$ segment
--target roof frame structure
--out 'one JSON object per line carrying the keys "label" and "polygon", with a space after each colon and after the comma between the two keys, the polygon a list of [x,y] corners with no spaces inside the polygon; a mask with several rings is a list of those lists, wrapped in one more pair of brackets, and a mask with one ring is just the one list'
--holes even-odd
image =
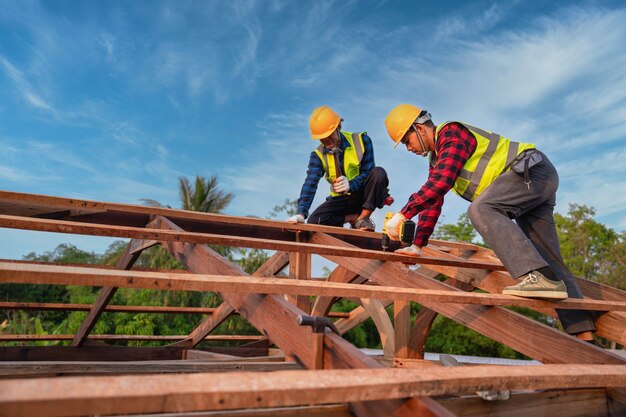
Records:
{"label": "roof frame structure", "polygon": [[[523,305],[553,315],[555,307],[593,309],[607,312],[598,319],[598,333],[623,345],[626,340],[626,297],[622,291],[580,280],[581,288],[589,300],[569,300],[559,303],[521,299],[499,295],[499,290],[510,277],[492,252],[472,244],[434,241],[419,258],[380,251],[380,236],[374,233],[315,225],[293,225],[277,221],[210,214],[142,206],[109,203],[0,191],[0,227],[127,238],[131,240],[116,270],[90,270],[29,263],[0,262],[0,282],[65,282],[70,278],[85,285],[106,284],[69,346],[0,347],[0,360],[58,358],[114,358],[121,353],[132,360],[144,357],[179,359],[198,346],[221,322],[235,312],[248,320],[263,336],[248,347],[221,350],[253,357],[271,344],[280,347],[286,356],[304,369],[359,369],[382,370],[385,366],[357,349],[340,336],[327,330],[317,334],[314,328],[298,325],[298,317],[311,314],[326,315],[338,296],[359,299],[361,306],[335,323],[344,330],[378,314],[377,326],[381,336],[390,339],[385,354],[397,358],[419,358],[431,324],[437,314],[441,314],[544,363],[578,365],[583,373],[595,372],[597,364],[613,364],[618,373],[617,382],[605,382],[610,396],[626,405],[626,398],[619,372],[626,362],[623,358],[517,314],[500,306]],[[117,287],[123,286],[170,289],[215,290],[224,302],[203,322],[181,341],[159,348],[114,348],[88,338],[91,330],[109,303]],[[451,416],[455,415],[430,397],[434,392],[405,390],[405,396],[383,395],[370,402],[356,395],[349,408],[358,416],[397,415]],[[216,244],[278,250],[252,277],[205,245]],[[192,274],[157,273],[130,270],[142,251],[158,243],[178,259]],[[311,254],[323,256],[338,265],[326,282],[311,282]],[[411,331],[408,307],[411,300],[425,306]],[[395,327],[391,323],[383,307],[394,301]],[[289,280],[274,277],[289,264]],[[547,377],[555,387],[572,388],[571,381],[559,385],[553,377]],[[450,278],[444,283],[433,278],[438,273]],[[471,293],[474,288],[483,289],[487,294]],[[308,301],[311,294],[319,296],[313,304]]]}

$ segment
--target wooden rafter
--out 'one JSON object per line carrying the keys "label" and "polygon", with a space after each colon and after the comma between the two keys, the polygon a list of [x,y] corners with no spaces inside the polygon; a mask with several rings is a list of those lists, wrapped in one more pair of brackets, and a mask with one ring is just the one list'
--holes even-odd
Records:
{"label": "wooden rafter", "polygon": [[[497,307],[488,307],[475,305],[445,304],[427,300],[421,304],[480,333],[544,363],[625,363],[624,359],[561,332],[509,310]],[[385,263],[361,259],[330,256],[325,256],[330,260],[381,285],[389,285],[420,289],[436,289],[460,292],[460,290],[441,282],[422,276],[417,272],[396,263]],[[322,234],[315,234],[312,239],[314,243],[347,246],[348,244],[330,236]]]}
{"label": "wooden rafter", "polygon": [[[241,294],[222,292],[221,295],[224,301],[231,305],[259,331],[264,334],[284,351],[286,356],[293,358],[298,363],[307,368],[312,368],[319,362],[310,346],[317,336],[309,327],[298,326],[297,321],[303,312],[282,298],[275,295]],[[207,246],[191,245],[178,242],[165,242],[164,247],[184,263],[188,269],[196,273],[209,273],[247,275],[244,271],[228,262]],[[328,369],[343,368],[379,368],[383,366],[357,349],[338,335],[326,332],[323,338],[323,367]],[[410,398],[399,400],[384,400],[373,403],[352,403],[353,411],[359,416],[375,416],[381,413],[398,417],[410,415],[411,409],[419,408],[428,411],[431,415],[442,417],[453,415],[430,398]],[[181,232],[179,227],[167,219],[159,217],[159,227]]]}
{"label": "wooden rafter", "polygon": [[626,365],[596,365],[592,366],[570,365],[548,365],[544,366],[483,366],[448,368],[432,367],[417,370],[409,369],[374,369],[306,371],[280,371],[264,374],[250,372],[173,375],[86,377],[73,377],[46,379],[39,378],[7,381],[0,381],[0,416],[30,416],[53,417],[94,414],[101,415],[137,413],[158,413],[215,410],[250,409],[309,404],[339,403],[347,401],[359,404],[376,400],[444,394],[467,394],[482,390],[504,390],[567,388],[616,387],[626,386]]}
{"label": "wooden rafter", "polygon": [[185,274],[142,271],[120,271],[105,269],[65,266],[44,266],[36,264],[19,263],[8,263],[0,261],[0,280],[4,282],[23,283],[44,283],[64,285],[109,286],[163,290],[204,291],[250,294],[288,294],[314,296],[328,296],[333,295],[345,298],[392,299],[413,301],[423,304],[428,302],[462,304],[485,306],[519,306],[533,308],[548,308],[556,304],[563,309],[609,310],[626,311],[626,302],[570,299],[557,302],[529,299],[498,294],[458,292],[454,287],[445,285],[434,289],[374,286],[276,278],[246,276],[244,271],[239,271],[242,275]]}

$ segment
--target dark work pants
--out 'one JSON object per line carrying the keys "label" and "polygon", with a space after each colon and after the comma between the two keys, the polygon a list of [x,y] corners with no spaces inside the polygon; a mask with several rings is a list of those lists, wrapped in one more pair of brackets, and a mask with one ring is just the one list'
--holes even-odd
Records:
{"label": "dark work pants", "polygon": [[[508,171],[499,176],[490,186],[473,201],[468,210],[470,220],[487,244],[491,246],[513,278],[518,278],[533,270],[548,266],[553,274],[546,278],[565,281],[569,298],[584,298],[571,272],[563,261],[553,215],[559,181],[557,171],[549,160],[542,154],[544,160],[529,170],[530,183],[528,187],[524,182],[524,177],[512,171]],[[590,312],[579,310],[557,310],[558,316],[566,332],[572,334],[588,331],[596,331]]]}
{"label": "dark work pants", "polygon": [[385,198],[388,196],[388,185],[389,183],[386,171],[381,167],[375,167],[367,177],[361,190],[346,196],[328,197],[310,216],[307,221],[308,223],[319,224],[342,227],[345,221],[345,215],[360,214],[362,209],[374,210],[383,207]]}

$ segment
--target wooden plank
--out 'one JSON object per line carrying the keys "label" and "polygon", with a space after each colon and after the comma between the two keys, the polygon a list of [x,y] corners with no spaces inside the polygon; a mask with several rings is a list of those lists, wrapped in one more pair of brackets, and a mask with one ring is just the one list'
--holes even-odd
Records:
{"label": "wooden plank", "polygon": [[[311,315],[315,315],[319,316],[328,314],[331,307],[337,299],[337,297],[329,296],[324,297],[322,296],[318,296],[313,303]],[[334,282],[351,283],[359,276],[341,267],[336,267],[328,277],[327,282]]]}
{"label": "wooden plank", "polygon": [[[410,339],[408,343],[408,358],[420,359],[424,357],[425,347],[430,330],[433,323],[438,314],[436,312],[425,307],[422,307],[417,316],[412,329]],[[470,291],[474,289],[473,285],[449,278],[444,282],[447,284],[464,291]]]}
{"label": "wooden plank", "polygon": [[[349,317],[339,319],[334,324],[342,335],[361,324],[365,321],[371,318],[370,313],[362,304],[354,309],[349,313]],[[393,302],[389,300],[382,300],[381,303],[384,309]]]}
{"label": "wooden plank", "polygon": [[215,411],[184,413],[178,413],[156,414],[148,415],[144,414],[138,415],[126,415],[121,417],[354,417],[346,404],[338,404],[336,405],[302,406],[257,409],[251,410]]}
{"label": "wooden plank", "polygon": [[[450,268],[431,265],[427,268],[442,273],[486,291],[493,293],[500,293],[504,287],[514,282],[508,273],[499,271],[483,271],[458,268]],[[597,330],[596,334],[620,344],[626,345],[626,314],[618,312],[610,312],[604,314],[595,320]],[[591,283],[585,280],[576,279],[586,297],[592,295],[599,296],[608,301],[626,301],[626,292],[598,284]],[[483,260],[487,258],[492,258],[496,255],[490,251],[482,250],[469,258]],[[454,256],[424,248],[429,254],[452,259],[460,259]],[[538,308],[536,310],[553,317],[557,317],[556,311],[552,308]]]}
{"label": "wooden plank", "polygon": [[394,327],[388,314],[385,308],[386,304],[384,301],[372,299],[362,298],[360,302],[367,313],[374,323],[379,334],[384,354],[384,356],[390,358],[394,356],[395,350]]}
{"label": "wooden plank", "polygon": [[271,220],[254,217],[242,217],[211,213],[207,213],[141,205],[126,204],[50,196],[0,190],[0,212],[20,216],[31,216],[43,212],[58,210],[80,209],[82,213],[107,212],[133,215],[142,214],[144,219],[153,216],[161,216],[177,220],[194,220],[208,224],[216,223],[258,226],[266,228],[286,229],[296,231],[313,231],[338,232],[346,236],[357,236],[362,235],[361,231],[350,229],[342,230],[336,227],[304,224],[293,224],[282,221]]}
{"label": "wooden plank", "polygon": [[[311,275],[311,254],[299,252],[291,252],[289,260],[289,278],[293,279],[304,280],[310,279]],[[288,295],[288,300],[294,304],[303,311],[310,314],[311,310],[311,303],[308,296],[295,296]],[[296,235],[296,242],[306,242],[306,238],[300,231]]]}
{"label": "wooden plank", "polygon": [[302,368],[292,362],[276,361],[240,361],[236,358],[228,361],[201,361],[179,360],[107,362],[92,361],[60,362],[43,361],[39,362],[0,362],[0,376],[4,378],[11,377],[11,378],[40,375],[44,376],[52,374],[59,375],[86,374],[119,374],[158,373],[188,373],[242,371],[261,372],[284,370],[297,370]]}
{"label": "wooden plank", "polygon": [[[114,295],[117,289],[114,287],[106,287],[101,289],[97,299],[89,312],[82,322],[71,343],[72,346],[78,346],[82,345],[104,311],[107,305]],[[127,246],[123,254],[116,264],[117,269],[130,270],[141,254],[145,242],[133,239]]]}
{"label": "wooden plank", "polygon": [[171,375],[40,378],[0,381],[0,416],[54,416],[159,412],[242,409],[345,402],[357,402],[429,395],[461,395],[486,390],[500,390],[611,387],[626,386],[626,365],[570,365],[537,366],[482,366],[445,368],[433,367],[418,369],[368,369],[308,371],[280,371],[262,374],[249,372]]}
{"label": "wooden plank", "polygon": [[[158,347],[133,347],[101,345],[91,345],[85,344],[79,347],[67,346],[0,346],[0,361],[129,361],[152,360],[178,360],[182,358],[186,348],[166,346]],[[228,348],[213,347],[201,349],[207,351],[245,357],[266,356],[269,349],[240,347]]]}
{"label": "wooden plank", "polygon": [[[203,340],[231,315],[236,313],[235,309],[227,303],[222,303],[214,314],[194,329],[186,339],[174,345],[194,347]],[[284,252],[276,252],[252,275],[259,276],[266,274],[272,276],[281,271],[289,261],[289,254]]]}
{"label": "wooden plank", "polygon": [[[282,349],[286,357],[293,358],[299,364],[314,364],[310,341],[313,336],[312,329],[297,325],[297,319],[304,313],[282,298],[274,295],[235,294],[225,292],[220,295],[260,332]],[[426,416],[449,417],[454,416],[430,398],[406,398],[404,399],[355,403],[351,404],[353,412],[360,417],[377,416],[381,414],[399,417],[411,415],[413,410],[420,409]],[[165,247],[192,271],[198,273],[212,273],[246,275],[244,271],[228,262],[206,246],[192,245],[175,242],[166,242]],[[326,332],[324,339],[324,353],[323,364],[326,369],[343,368],[378,368],[383,366],[367,356],[336,334]],[[159,227],[180,232],[179,227],[167,219],[158,216]]]}
{"label": "wooden plank", "polygon": [[394,303],[394,327],[395,349],[395,353],[394,357],[401,358],[407,358],[409,353],[409,341],[411,328],[410,325],[410,302],[401,300],[396,300]]}
{"label": "wooden plank", "polygon": [[234,309],[229,305],[224,302],[216,309],[216,312],[194,329],[189,336],[187,336],[184,340],[173,345],[181,346],[194,347],[207,338],[209,334],[213,331],[232,314],[234,313]]}
{"label": "wooden plank", "polygon": [[486,306],[521,306],[533,308],[546,308],[556,305],[563,309],[609,310],[626,311],[626,302],[570,299],[555,302],[522,298],[498,294],[460,292],[450,286],[443,284],[435,289],[420,289],[396,287],[373,286],[274,278],[259,278],[242,275],[221,275],[185,274],[142,271],[122,271],[80,267],[8,263],[0,261],[0,282],[72,285],[113,286],[136,288],[148,288],[160,290],[211,291],[238,293],[312,295],[319,296],[338,296],[346,298],[362,298],[408,300],[424,304],[428,302],[466,304]]}
{"label": "wooden plank", "polygon": [[332,247],[307,243],[292,242],[267,239],[192,232],[159,230],[136,227],[91,224],[87,225],[79,222],[39,219],[34,219],[26,217],[0,215],[0,227],[60,233],[66,233],[140,239],[203,244],[211,244],[231,246],[325,255],[332,255],[402,262],[408,264],[430,264],[445,265],[455,267],[471,267],[492,270],[504,270],[503,266],[497,263],[450,260],[445,260],[423,256],[418,257],[374,250],[362,249],[354,247]]}
{"label": "wooden plank", "polygon": [[[188,307],[166,306],[146,306],[114,305],[108,304],[105,309],[105,312],[112,313],[118,313],[122,312],[129,313],[143,313],[166,314],[198,314],[209,315],[214,313],[217,308],[207,307]],[[4,302],[0,301],[0,310],[11,310],[62,311],[90,311],[92,304],[63,303],[47,303],[25,302]],[[349,312],[328,312],[326,316],[340,318],[344,318],[349,316]]]}
{"label": "wooden plank", "polygon": [[[112,313],[117,313],[121,312],[130,313],[144,313],[167,314],[202,314],[209,315],[214,313],[217,308],[201,307],[187,307],[165,306],[142,306],[112,305],[108,304],[105,309],[105,312]],[[0,302],[0,310],[25,310],[48,311],[90,311],[92,304],[60,303],[47,303],[25,302]]]}
{"label": "wooden plank", "polygon": [[620,408],[618,412],[610,413],[607,404],[606,390],[602,389],[587,389],[583,390],[553,390],[545,392],[519,393],[512,395],[508,401],[485,401],[476,396],[472,397],[439,399],[439,401],[454,412],[463,417],[518,417],[539,416],[562,417],[605,417],[626,415],[626,406]]}
{"label": "wooden plank", "polygon": [[[424,300],[421,304],[486,336],[544,363],[610,363],[623,364],[626,360],[604,350],[504,308],[434,302],[430,300]],[[397,263],[363,260],[363,259],[328,256],[331,261],[382,285],[392,285],[420,289],[437,289],[461,292],[450,285],[422,276],[417,272]],[[314,243],[333,245],[348,245],[328,235],[315,234],[312,239]]]}
{"label": "wooden plank", "polygon": [[[88,335],[88,340],[119,341],[177,341],[186,339],[187,335],[128,335],[106,334],[101,334],[93,335]],[[15,341],[54,341],[73,340],[74,335],[66,334],[47,334],[43,335],[17,334],[0,334],[0,342]],[[206,341],[235,341],[248,342],[262,339],[265,336],[249,335],[207,335],[199,342]]]}

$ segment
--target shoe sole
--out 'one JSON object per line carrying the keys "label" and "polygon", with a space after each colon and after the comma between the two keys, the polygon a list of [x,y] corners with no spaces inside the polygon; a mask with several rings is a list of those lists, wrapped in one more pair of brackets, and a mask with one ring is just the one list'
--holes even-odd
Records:
{"label": "shoe sole", "polygon": [[512,295],[527,298],[535,298],[550,299],[563,300],[568,298],[567,292],[543,291],[534,291],[530,292],[526,291],[510,290],[503,290],[501,294],[508,295]]}

